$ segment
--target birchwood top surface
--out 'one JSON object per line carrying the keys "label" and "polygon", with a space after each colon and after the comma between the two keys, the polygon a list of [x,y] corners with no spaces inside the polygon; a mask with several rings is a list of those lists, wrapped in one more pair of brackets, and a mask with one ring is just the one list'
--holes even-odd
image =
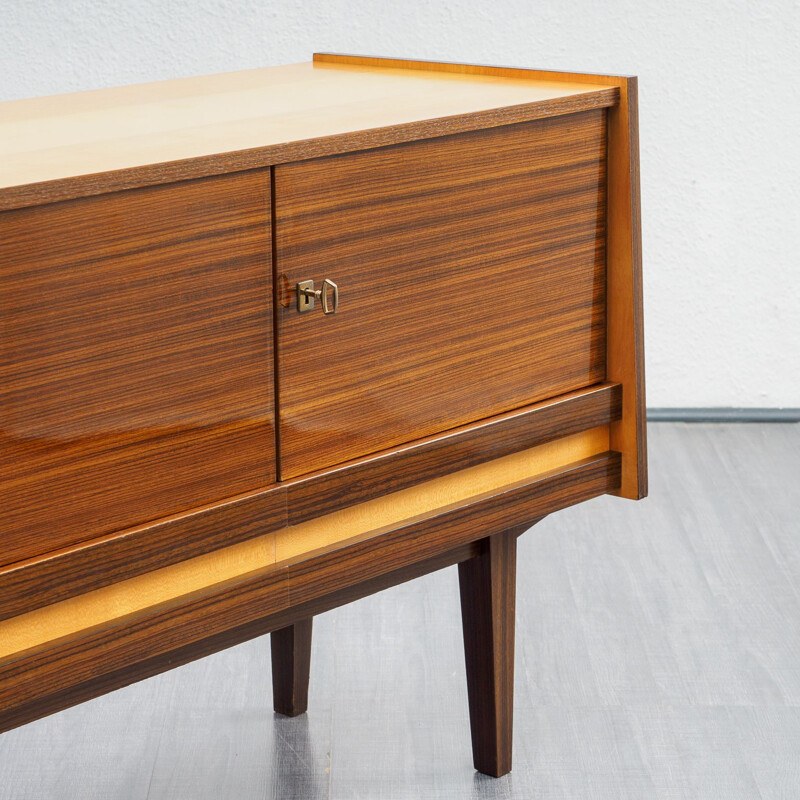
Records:
{"label": "birchwood top surface", "polygon": [[555,115],[616,104],[619,89],[599,76],[596,83],[573,83],[560,76],[544,81],[539,73],[488,67],[483,74],[458,73],[433,65],[429,69],[358,65],[318,61],[0,103],[0,208],[10,208],[129,187],[265,166],[270,164]]}

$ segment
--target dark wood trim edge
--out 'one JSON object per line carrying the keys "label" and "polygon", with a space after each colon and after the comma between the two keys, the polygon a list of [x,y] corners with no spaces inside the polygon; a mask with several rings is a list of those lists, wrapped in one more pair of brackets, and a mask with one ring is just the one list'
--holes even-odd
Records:
{"label": "dark wood trim edge", "polygon": [[608,113],[608,147],[607,258],[615,260],[614,268],[607,267],[608,288],[607,333],[608,339],[607,378],[623,383],[622,418],[610,427],[611,446],[623,454],[622,482],[618,494],[629,499],[641,499],[647,495],[648,487],[646,440],[646,418],[642,260],[638,118],[638,80],[633,77],[620,81],[620,103]]}
{"label": "dark wood trim edge", "polygon": [[554,510],[615,490],[620,480],[620,455],[611,451],[553,471],[526,483],[520,483],[394,529],[295,561],[289,561],[219,585],[17,655],[0,664],[0,731],[7,729],[256,636],[372,592],[417,576],[425,564],[434,569],[470,556],[475,541],[500,530],[521,529]]}
{"label": "dark wood trim edge", "polygon": [[203,554],[215,549],[240,542],[286,526],[286,491],[277,486],[255,494],[230,500],[84,543],[78,546],[0,569],[0,620],[4,619]]}
{"label": "dark wood trim edge", "polygon": [[586,388],[421,440],[287,482],[289,524],[293,525],[392,492],[398,491],[453,471],[454,464],[461,469],[611,423],[621,418],[622,394],[620,385],[607,383]]}
{"label": "dark wood trim edge", "polygon": [[126,686],[279,629],[309,616],[323,612],[382,590],[470,558],[477,552],[475,544],[453,549],[442,557],[415,564],[401,575],[388,573],[375,580],[355,585],[334,598],[325,598],[326,602],[317,601],[293,608],[287,608],[265,617],[223,631],[196,642],[192,642],[152,657],[142,659],[76,684],[65,687],[11,708],[0,710],[0,733],[4,732]]}
{"label": "dark wood trim edge", "polygon": [[104,537],[53,554],[0,568],[0,620],[236,543],[356,504],[454,471],[599,426],[607,425],[621,416],[621,387],[617,384],[604,384],[584,389],[333,468],[278,485],[265,490]]}
{"label": "dark wood trim edge", "polygon": [[0,188],[0,211],[34,206],[137,188],[263,168],[287,163],[478,130],[615,106],[619,101],[619,90],[615,87],[605,87],[582,94],[444,117],[321,137],[155,164]]}
{"label": "dark wood trim edge", "polygon": [[638,108],[638,77],[630,77],[627,81],[628,120],[630,143],[631,218],[633,285],[632,299],[634,334],[634,346],[636,397],[635,410],[637,437],[636,458],[636,471],[638,478],[638,499],[646,497],[648,493],[645,370],[644,337],[643,282],[641,214],[640,163]]}
{"label": "dark wood trim edge", "polygon": [[533,68],[475,64],[434,60],[412,59],[326,52],[315,52],[312,57],[315,64],[333,64],[394,69],[411,69],[415,70],[453,72],[464,74],[478,74],[497,73],[509,78],[516,77],[529,80],[534,77],[546,76],[555,81],[574,81],[578,78],[587,83],[596,78],[598,82],[629,77],[599,73],[550,70],[545,70]]}
{"label": "dark wood trim edge", "polygon": [[328,593],[345,589],[353,580],[351,572],[355,568],[360,580],[369,580],[384,572],[402,568],[410,561],[427,559],[448,548],[470,542],[497,532],[525,525],[552,512],[619,487],[620,457],[618,453],[607,452],[581,460],[533,478],[509,485],[398,526],[350,540],[346,546],[332,546],[289,562],[289,599],[291,605],[305,603]]}

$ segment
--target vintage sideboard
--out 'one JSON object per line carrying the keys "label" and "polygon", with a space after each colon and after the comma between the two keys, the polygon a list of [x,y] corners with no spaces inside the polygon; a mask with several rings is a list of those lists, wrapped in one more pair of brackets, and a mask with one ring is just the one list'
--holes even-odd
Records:
{"label": "vintage sideboard", "polygon": [[312,62],[0,104],[0,730],[5,730],[253,637],[271,633],[274,706],[281,714],[298,715],[306,706],[313,615],[447,565],[458,564],[474,764],[482,772],[500,776],[511,768],[516,537],[552,511],[607,493],[637,500],[646,494],[646,473],[636,86],[635,78],[322,54]]}

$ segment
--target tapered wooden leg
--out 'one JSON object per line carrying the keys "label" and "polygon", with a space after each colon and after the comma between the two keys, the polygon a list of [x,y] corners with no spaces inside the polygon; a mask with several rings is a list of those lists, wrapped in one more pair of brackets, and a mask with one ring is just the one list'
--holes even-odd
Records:
{"label": "tapered wooden leg", "polygon": [[460,592],[474,767],[479,772],[498,777],[510,772],[512,762],[513,691],[516,553],[517,529],[489,537],[481,542],[480,555],[459,564]]}
{"label": "tapered wooden leg", "polygon": [[275,712],[289,716],[297,716],[307,711],[313,618],[309,617],[285,628],[274,631],[270,634],[273,690],[273,702]]}

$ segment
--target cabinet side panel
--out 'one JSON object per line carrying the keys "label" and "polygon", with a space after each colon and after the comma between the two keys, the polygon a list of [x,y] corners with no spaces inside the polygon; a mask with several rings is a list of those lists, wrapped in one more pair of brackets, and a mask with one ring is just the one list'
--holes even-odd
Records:
{"label": "cabinet side panel", "polygon": [[648,494],[643,312],[642,260],[638,131],[638,94],[636,78],[620,78],[620,104],[608,111],[608,232],[607,255],[608,311],[608,379],[623,385],[622,418],[611,425],[611,447],[622,454],[622,477],[619,495],[631,499],[640,499]]}
{"label": "cabinet side panel", "polygon": [[0,520],[0,563],[10,563],[269,484],[275,480],[273,420],[269,174],[266,170],[112,194],[0,214]]}

